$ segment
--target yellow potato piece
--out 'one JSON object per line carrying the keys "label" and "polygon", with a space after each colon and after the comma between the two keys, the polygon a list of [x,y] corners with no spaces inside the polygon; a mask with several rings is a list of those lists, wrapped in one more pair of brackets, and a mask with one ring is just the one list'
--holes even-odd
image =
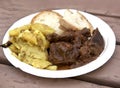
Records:
{"label": "yellow potato piece", "polygon": [[57,70],[57,66],[55,65],[53,65],[48,67],[45,69],[52,70]]}
{"label": "yellow potato piece", "polygon": [[13,44],[9,47],[11,50],[11,51],[17,54],[19,53],[19,51]]}
{"label": "yellow potato piece", "polygon": [[50,34],[54,32],[54,30],[48,26],[43,24],[35,23],[36,24],[31,24],[25,25],[21,27],[17,28],[14,29],[9,31],[10,39],[10,40],[12,43],[13,44],[9,47],[15,57],[17,57],[20,61],[24,61],[23,62],[28,64],[34,67],[42,69],[57,70],[57,66],[56,65],[52,65],[52,63],[48,61],[48,54],[47,50],[49,46],[49,42],[46,38],[46,35]]}
{"label": "yellow potato piece", "polygon": [[30,57],[33,58],[37,58],[43,60],[47,60],[48,55],[47,52],[48,51],[43,51],[38,48],[39,47],[33,46],[29,46],[25,45],[27,46],[23,46],[20,51],[21,54],[23,51],[25,55]]}
{"label": "yellow potato piece", "polygon": [[25,25],[21,27],[10,30],[9,33],[10,36],[18,36],[21,32],[22,34],[22,31],[30,29],[30,24],[26,25]]}
{"label": "yellow potato piece", "polygon": [[43,69],[49,66],[50,65],[52,65],[49,61],[36,59],[33,59],[31,65],[34,67]]}
{"label": "yellow potato piece", "polygon": [[24,40],[26,40],[26,41],[35,45],[37,45],[37,39],[35,35],[30,32],[30,31],[27,30],[22,33],[20,34],[22,35],[18,36]]}
{"label": "yellow potato piece", "polygon": [[48,39],[47,41],[45,37],[40,31],[37,35],[38,46],[40,46],[43,51],[45,49],[48,48],[49,44]]}
{"label": "yellow potato piece", "polygon": [[45,35],[47,35],[55,32],[55,30],[48,26],[44,24],[36,23],[35,23],[31,25],[31,29],[34,30],[39,30]]}

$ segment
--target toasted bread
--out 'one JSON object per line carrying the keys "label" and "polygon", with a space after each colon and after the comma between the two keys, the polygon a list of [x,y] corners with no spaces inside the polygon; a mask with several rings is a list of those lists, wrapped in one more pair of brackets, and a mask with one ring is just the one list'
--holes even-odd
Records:
{"label": "toasted bread", "polygon": [[50,10],[48,11],[42,11],[39,13],[34,17],[33,18],[31,22],[32,23],[40,23],[45,24],[56,30],[57,35],[58,34],[60,34],[64,31],[59,28],[60,25],[59,20],[63,17],[58,13],[54,11]]}
{"label": "toasted bread", "polygon": [[81,29],[86,28],[90,29],[90,30],[92,34],[93,28],[91,24],[86,18],[87,17],[85,17],[80,13],[77,11],[73,13],[73,12],[67,9],[68,10],[65,10],[63,18],[60,20],[60,24],[61,28],[63,28],[67,30],[83,30]]}

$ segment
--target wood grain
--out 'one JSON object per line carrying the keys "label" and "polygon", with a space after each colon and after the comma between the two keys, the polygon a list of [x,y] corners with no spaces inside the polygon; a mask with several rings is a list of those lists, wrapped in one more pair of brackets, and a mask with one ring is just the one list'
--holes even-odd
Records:
{"label": "wood grain", "polygon": [[29,88],[27,87],[32,88],[81,88],[79,87],[86,88],[110,88],[110,87],[98,85],[93,83],[86,82],[78,80],[70,79],[51,79],[38,77],[31,75],[29,75],[23,72],[18,69],[16,69],[13,67],[0,64],[0,79],[3,79],[1,80],[0,81],[0,88]]}
{"label": "wood grain", "polygon": [[[96,13],[104,14],[109,15],[120,16],[119,6],[120,2],[120,0],[110,0],[112,1],[106,0],[88,0],[90,1],[86,0],[73,0],[75,1],[71,0],[68,1],[64,0],[52,0],[54,1],[49,0],[45,1],[47,0],[42,1],[38,0],[35,0],[33,3],[32,0],[21,0],[16,2],[16,0],[10,0],[6,2],[6,0],[3,0],[4,5],[8,5],[10,3],[12,7],[8,7],[10,8],[14,7],[14,10],[18,10],[22,8],[24,9],[28,9],[32,11],[32,10],[37,11],[41,9],[57,8],[72,8],[82,10],[90,11]],[[20,8],[15,8],[18,7]]]}

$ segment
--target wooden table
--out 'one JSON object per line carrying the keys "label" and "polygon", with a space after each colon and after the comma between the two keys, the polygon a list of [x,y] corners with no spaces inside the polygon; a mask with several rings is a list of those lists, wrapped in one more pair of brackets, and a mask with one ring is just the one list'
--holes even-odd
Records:
{"label": "wooden table", "polygon": [[32,13],[34,13],[40,11],[44,9],[48,9],[67,8],[71,8],[75,9],[89,12],[99,17],[105,21],[110,25],[114,32],[115,33],[117,42],[116,43],[116,48],[114,53],[110,60],[104,65],[98,69],[90,73],[80,76],[72,78],[62,79],[53,79],[38,77],[25,73],[18,69],[12,66],[7,60],[3,53],[3,51],[1,47],[0,50],[0,88],[109,88],[113,87],[120,88],[120,53],[120,26],[120,0],[0,0],[0,45],[1,43],[5,33],[10,26],[16,21],[21,18]]}

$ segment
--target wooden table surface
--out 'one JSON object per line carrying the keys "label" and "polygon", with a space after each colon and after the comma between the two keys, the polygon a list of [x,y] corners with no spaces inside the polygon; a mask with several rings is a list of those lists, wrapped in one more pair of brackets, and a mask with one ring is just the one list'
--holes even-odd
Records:
{"label": "wooden table surface", "polygon": [[0,88],[112,88],[120,88],[120,41],[120,0],[0,0],[0,45],[1,43],[5,33],[10,26],[16,21],[21,18],[32,13],[34,13],[40,11],[44,9],[50,9],[67,8],[78,9],[76,10],[86,11],[102,19],[110,25],[114,32],[116,37],[117,42],[116,43],[116,48],[114,53],[110,60],[104,65],[98,69],[94,71],[84,75],[72,78],[60,79],[53,79],[38,77],[25,73],[18,69],[12,66],[7,60],[3,53],[3,51],[1,47],[0,50]]}

